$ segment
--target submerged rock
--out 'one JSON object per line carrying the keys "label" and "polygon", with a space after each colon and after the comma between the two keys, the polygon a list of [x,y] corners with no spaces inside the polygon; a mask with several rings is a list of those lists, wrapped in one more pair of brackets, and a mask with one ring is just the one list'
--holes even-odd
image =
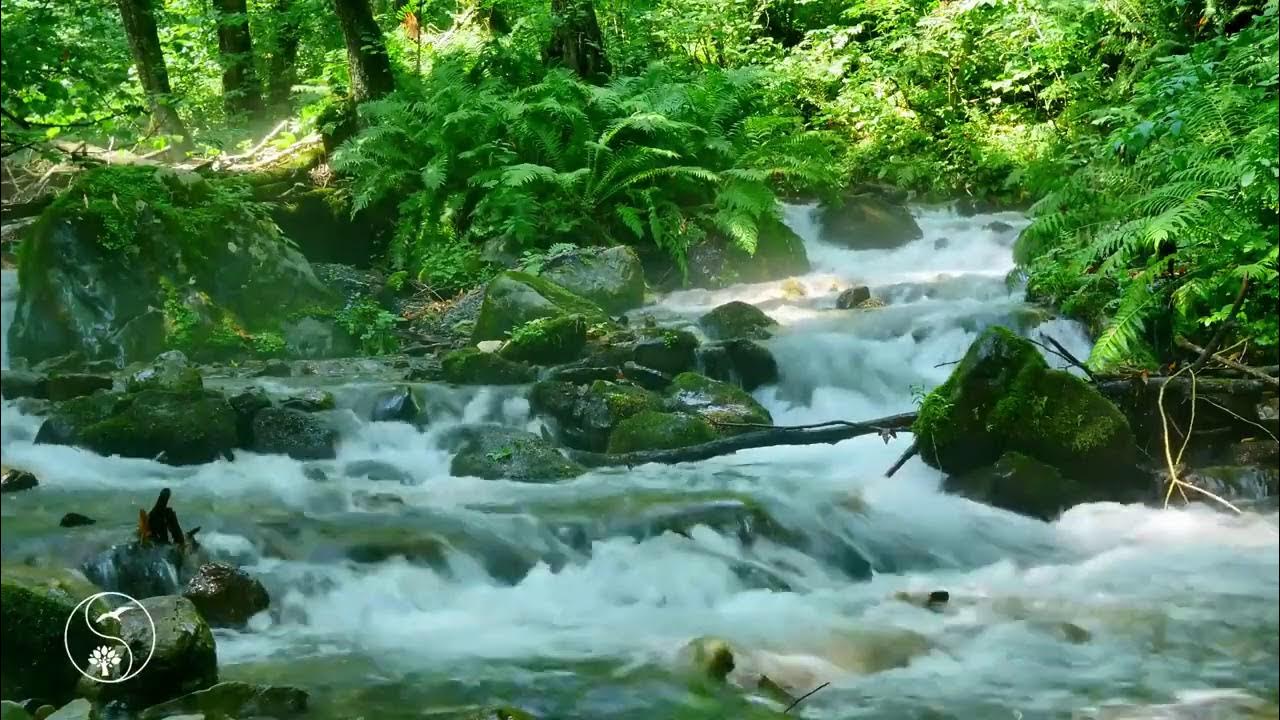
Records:
{"label": "submerged rock", "polygon": [[472,476],[487,479],[504,479],[531,482],[549,482],[575,477],[585,472],[585,468],[561,454],[552,444],[534,434],[501,426],[473,426],[464,429],[462,446],[451,462],[450,473],[455,476]]}
{"label": "submerged rock", "polygon": [[253,419],[253,442],[250,449],[257,453],[270,454],[283,454],[298,460],[329,459],[336,457],[337,432],[327,421],[310,413],[295,409],[271,407],[259,411]]}
{"label": "submerged rock", "polygon": [[716,438],[718,433],[707,420],[697,415],[675,412],[644,411],[623,420],[619,423],[610,436],[607,452],[614,454],[645,450],[676,449],[704,443]]}
{"label": "submerged rock", "polygon": [[1007,451],[991,466],[979,468],[959,476],[949,476],[944,483],[945,490],[986,504],[1044,520],[1052,520],[1065,510],[1077,504],[1090,501],[1092,497],[1086,488],[1074,480],[1063,477],[1057,468],[1015,451]]}
{"label": "submerged rock", "polygon": [[199,563],[198,553],[192,554],[177,545],[145,544],[134,541],[112,546],[87,560],[82,568],[86,576],[104,590],[123,593],[138,598],[177,594],[193,574]]}
{"label": "submerged rock", "polygon": [[254,615],[267,609],[269,602],[269,596],[262,583],[242,570],[224,562],[212,562],[201,566],[194,577],[187,583],[182,595],[193,603],[204,619],[213,627],[241,627]]}
{"label": "submerged rock", "polygon": [[871,294],[869,288],[865,286],[856,286],[847,289],[840,293],[836,301],[836,307],[839,309],[850,309],[855,308],[867,300],[871,299]]}
{"label": "submerged rock", "polygon": [[714,339],[746,338],[763,339],[769,337],[777,323],[760,309],[742,301],[731,301],[715,308],[699,318],[699,324],[708,335]]}
{"label": "submerged rock", "polygon": [[[1280,495],[1280,474],[1275,465],[1255,465],[1233,466],[1220,465],[1197,468],[1180,476],[1182,481],[1210,492],[1229,501],[1257,501]],[[1168,480],[1167,473],[1161,473],[1158,477],[1157,490],[1159,498],[1164,496]],[[1188,500],[1199,502],[1214,502],[1210,497],[1193,491],[1186,491]]]}
{"label": "submerged rock", "polygon": [[823,206],[820,213],[824,239],[854,249],[893,249],[924,236],[923,232],[908,209],[893,203],[876,193],[863,193],[845,197],[841,203]]}
{"label": "submerged rock", "polygon": [[[59,702],[70,699],[81,676],[67,658],[67,647],[78,657],[88,657],[97,639],[82,622],[67,626],[67,620],[81,601],[99,592],[81,573],[59,568],[35,568],[7,561],[0,570],[0,634],[5,639],[0,645],[0,696],[7,698],[39,698]],[[69,632],[64,645],[64,633]]]}
{"label": "submerged rock", "polygon": [[444,379],[448,382],[460,385],[501,385],[524,384],[532,381],[535,376],[533,369],[524,363],[517,363],[493,353],[488,353],[475,349],[459,349],[451,352],[444,357],[442,364]]}
{"label": "submerged rock", "polygon": [[547,260],[539,275],[586,299],[596,303],[607,312],[617,315],[640,306],[644,303],[645,282],[640,259],[632,248],[625,246],[616,246],[607,249],[585,248],[557,255]]}
{"label": "submerged rock", "polygon": [[581,356],[587,339],[587,322],[582,315],[572,314],[533,320],[517,328],[512,332],[511,339],[500,350],[501,356],[513,361],[541,365],[570,362]]}
{"label": "submerged rock", "polygon": [[410,387],[403,386],[380,393],[374,400],[370,419],[374,422],[402,422],[421,426],[426,424],[427,418]]}
{"label": "submerged rock", "polygon": [[164,720],[174,715],[185,714],[200,714],[211,720],[215,718],[245,718],[262,716],[274,718],[286,718],[304,713],[308,706],[308,694],[302,689],[286,686],[255,685],[243,682],[227,681],[148,708],[139,715],[139,720]]}
{"label": "submerged rock", "polygon": [[59,523],[59,527],[68,528],[81,527],[96,524],[96,520],[92,518],[82,514],[74,512],[70,512],[63,515]]}
{"label": "submerged rock", "polygon": [[486,287],[484,299],[472,333],[472,341],[503,340],[515,329],[533,320],[541,318],[577,314],[583,316],[589,324],[608,320],[607,315],[598,305],[567,290],[551,281],[524,273],[509,271],[496,276]]}

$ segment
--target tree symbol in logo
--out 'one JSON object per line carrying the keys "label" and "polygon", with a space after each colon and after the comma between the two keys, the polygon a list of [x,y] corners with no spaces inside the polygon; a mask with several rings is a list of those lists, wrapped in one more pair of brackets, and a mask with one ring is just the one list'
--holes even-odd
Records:
{"label": "tree symbol in logo", "polygon": [[96,667],[103,677],[108,677],[113,668],[117,668],[121,662],[121,656],[117,648],[104,645],[94,649],[89,658],[89,663],[91,667]]}

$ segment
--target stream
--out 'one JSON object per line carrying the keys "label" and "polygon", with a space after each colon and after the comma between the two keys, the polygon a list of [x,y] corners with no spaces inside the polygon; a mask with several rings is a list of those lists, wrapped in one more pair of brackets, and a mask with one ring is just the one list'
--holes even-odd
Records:
{"label": "stream", "polygon": [[[788,716],[823,719],[1276,718],[1280,633],[1280,543],[1274,510],[1231,515],[1203,505],[1165,510],[1110,504],[1079,505],[1048,524],[940,493],[941,475],[914,458],[890,479],[883,476],[911,440],[863,437],[831,445],[761,448],[691,465],[601,469],[570,482],[544,485],[450,477],[441,434],[460,422],[492,421],[538,430],[521,388],[416,387],[432,420],[426,429],[361,420],[362,403],[390,383],[373,362],[353,376],[257,380],[272,393],[319,385],[335,393],[342,439],[335,461],[306,462],[239,451],[234,460],[181,468],[31,442],[41,421],[4,402],[0,438],[3,462],[35,472],[39,488],[3,497],[0,543],[4,563],[43,558],[76,565],[132,533],[137,509],[167,485],[186,526],[200,525],[203,545],[262,579],[272,596],[271,608],[243,631],[216,631],[221,677],[306,687],[316,720],[447,718],[470,706],[510,703],[547,720],[779,717],[782,706],[746,690],[694,691],[676,666],[679,648],[698,635],[717,635],[734,647],[738,677],[767,675],[787,687],[810,688],[829,682]],[[1020,288],[1007,285],[1013,239],[1026,220],[1016,213],[962,217],[944,208],[914,208],[925,237],[895,250],[852,250],[824,241],[808,206],[787,206],[786,220],[806,241],[813,272],[788,281],[672,293],[634,314],[693,329],[697,316],[734,298],[758,305],[783,325],[770,342],[782,379],[753,393],[780,425],[870,418],[912,410],[917,395],[943,382],[979,331],[993,323],[1052,335],[1082,358],[1090,347],[1082,328],[1026,306]],[[852,283],[865,284],[889,306],[869,311],[835,310],[836,295]],[[953,611],[938,614],[893,598],[896,591],[949,590]],[[663,517],[698,512],[710,519],[685,534],[662,532]],[[3,272],[4,331],[11,320],[17,278]],[[74,529],[58,528],[58,518],[71,511],[89,514],[98,524]]]}

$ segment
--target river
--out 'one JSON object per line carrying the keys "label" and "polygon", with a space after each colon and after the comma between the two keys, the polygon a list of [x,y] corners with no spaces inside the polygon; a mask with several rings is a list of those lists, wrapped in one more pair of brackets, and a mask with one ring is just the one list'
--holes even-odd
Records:
{"label": "river", "polygon": [[[910,440],[864,437],[829,446],[762,448],[697,464],[601,470],[563,484],[537,485],[450,477],[440,433],[459,422],[496,421],[537,429],[521,388],[418,387],[433,421],[423,432],[403,424],[362,422],[352,409],[382,384],[375,378],[266,380],[272,392],[323,383],[338,396],[343,437],[337,461],[314,463],[241,453],[234,460],[185,469],[30,443],[40,422],[4,403],[0,455],[40,477],[40,488],[4,497],[1,537],[4,563],[46,558],[75,564],[132,532],[132,519],[160,487],[171,486],[185,526],[201,525],[205,547],[244,566],[267,584],[273,606],[246,630],[217,632],[222,678],[300,685],[312,692],[312,717],[320,720],[446,718],[468,705],[510,703],[548,720],[778,717],[745,690],[714,696],[693,692],[675,668],[679,647],[700,634],[723,637],[736,650],[740,676],[763,673],[797,689],[829,682],[790,715],[825,720],[1276,717],[1280,534],[1275,511],[1229,515],[1204,505],[1166,510],[1104,503],[1074,507],[1053,524],[1035,521],[940,493],[940,474],[912,459],[891,479],[883,475]],[[781,380],[754,393],[780,424],[868,418],[911,410],[918,393],[942,382],[981,328],[997,323],[1049,333],[1083,357],[1089,340],[1074,323],[1044,318],[1025,305],[1020,288],[1007,284],[1013,237],[1026,220],[1013,213],[961,217],[938,207],[915,210],[926,237],[895,250],[850,250],[824,242],[807,206],[789,206],[786,219],[805,239],[814,269],[793,281],[673,293],[644,310],[663,324],[688,325],[704,311],[733,298],[757,304],[783,325],[770,344],[780,363]],[[635,531],[636,517],[735,503],[760,510],[738,529],[698,526],[686,534]],[[889,306],[873,311],[836,311],[835,295],[852,282],[866,283]],[[895,591],[949,590],[954,611],[937,614],[893,598]],[[377,460],[402,471],[400,482],[353,477],[351,462]],[[57,525],[68,510],[92,515],[99,523],[70,531]],[[4,272],[4,325],[11,319],[15,278]]]}

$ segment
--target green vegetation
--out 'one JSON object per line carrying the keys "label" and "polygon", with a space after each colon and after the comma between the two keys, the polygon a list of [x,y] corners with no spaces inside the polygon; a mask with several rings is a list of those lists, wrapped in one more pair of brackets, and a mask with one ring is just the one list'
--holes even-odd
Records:
{"label": "green vegetation", "polygon": [[398,319],[394,314],[386,310],[375,301],[369,298],[360,298],[335,313],[334,317],[340,326],[358,340],[362,353],[369,355],[380,355],[394,352],[401,345],[395,331]]}

